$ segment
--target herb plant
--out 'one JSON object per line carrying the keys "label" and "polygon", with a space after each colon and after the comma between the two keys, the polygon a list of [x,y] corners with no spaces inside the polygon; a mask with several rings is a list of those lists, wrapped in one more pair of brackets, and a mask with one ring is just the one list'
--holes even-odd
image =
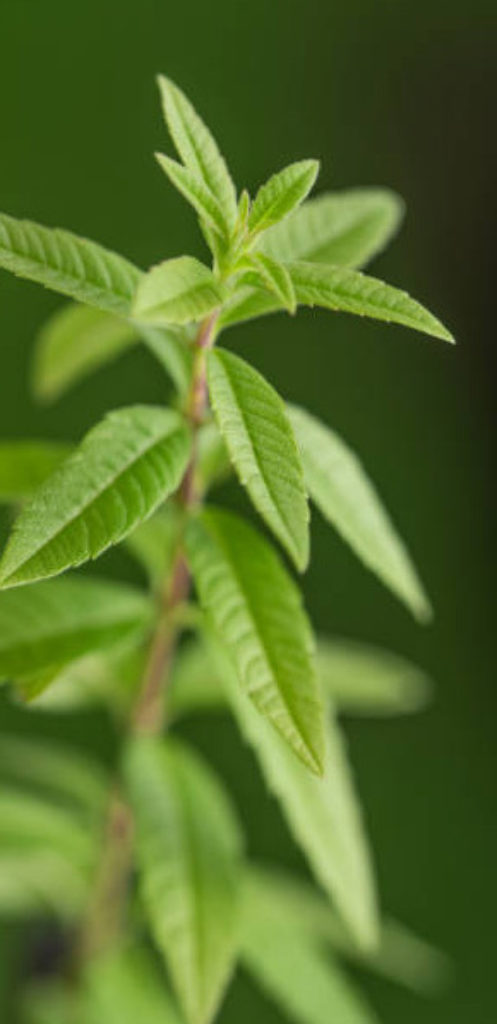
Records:
{"label": "herb plant", "polygon": [[[206,1024],[215,1019],[238,960],[292,1019],[303,1024],[366,1024],[376,1019],[339,966],[346,957],[415,988],[430,988],[439,981],[444,959],[379,910],[370,855],[337,713],[390,714],[413,711],[424,703],[429,689],[422,673],[393,655],[334,638],[315,642],[292,570],[303,573],[309,561],[309,498],[363,561],[422,622],[430,617],[430,605],[411,560],[362,465],[344,441],[306,410],[287,404],[255,368],[221,345],[229,327],[275,311],[317,306],[400,324],[448,342],[453,338],[437,319],[405,293],[359,271],[391,238],[401,219],[402,203],[387,190],[357,189],[308,199],[319,170],[316,160],[299,161],[273,175],[252,198],[237,191],[213,137],[180,89],[162,77],[159,84],[165,118],[180,161],[158,154],[159,167],[195,210],[212,259],[210,266],[186,254],[143,271],[94,242],[0,214],[0,267],[72,299],[43,327],[36,345],[33,380],[39,398],[54,400],[75,382],[139,340],[145,343],[174,382],[175,398],[170,408],[139,405],[111,411],[76,447],[22,441],[0,445],[0,498],[21,507],[0,563],[0,673],[16,694],[36,708],[67,708],[100,701],[113,710],[122,739],[120,760],[112,777],[80,754],[32,739],[4,735],[0,749],[0,907],[18,915],[54,914],[61,920],[68,953],[59,978],[24,995],[21,1019],[32,1024],[178,1024]],[[252,749],[318,884],[315,888],[274,868],[246,863],[241,828],[223,784],[204,761],[173,734],[175,722],[191,710],[226,707]],[[142,565],[149,583],[146,591],[73,571],[121,542]],[[233,469],[266,530],[261,532],[234,513],[211,504],[209,490]]]}

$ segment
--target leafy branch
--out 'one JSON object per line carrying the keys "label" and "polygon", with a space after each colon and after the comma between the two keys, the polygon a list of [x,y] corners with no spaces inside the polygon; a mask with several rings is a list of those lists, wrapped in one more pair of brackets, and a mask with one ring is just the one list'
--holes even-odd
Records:
{"label": "leafy branch", "polygon": [[[170,408],[137,406],[111,411],[75,448],[28,440],[0,445],[0,500],[21,507],[0,563],[0,675],[20,698],[39,710],[105,704],[115,717],[121,736],[121,754],[115,772],[107,777],[66,750],[48,752],[41,742],[10,740],[0,753],[0,771],[10,782],[0,801],[6,841],[0,839],[0,899],[21,914],[49,907],[78,933],[78,984],[67,970],[55,988],[26,995],[25,1022],[133,1020],[206,1024],[214,1019],[239,958],[296,1022],[323,1024],[333,1017],[363,1024],[373,1021],[371,1011],[343,974],[338,959],[344,955],[415,988],[433,988],[446,972],[443,958],[380,912],[370,849],[341,730],[340,711],[371,715],[409,713],[424,705],[430,688],[423,674],[394,655],[331,637],[316,641],[295,578],[269,539],[238,515],[210,504],[210,491],[220,479],[234,472],[255,511],[298,572],[305,572],[310,556],[310,499],[364,563],[421,622],[430,618],[430,603],[408,551],[360,461],[339,436],[309,413],[286,403],[259,371],[220,344],[228,327],[257,316],[306,306],[364,316],[453,342],[442,322],[404,292],[363,273],[362,268],[390,239],[402,220],[402,202],[387,190],[361,189],[309,198],[320,167],[315,160],[298,161],[274,174],[251,199],[246,189],[238,194],[219,146],[185,95],[167,78],[158,79],[165,119],[179,159],[157,153],[158,166],[194,209],[210,254],[209,264],[182,254],[143,271],[96,243],[0,214],[0,267],[72,299],[43,326],[36,343],[32,386],[40,400],[52,401],[84,377],[141,340],[170,376],[176,393]],[[238,818],[221,783],[204,762],[173,735],[178,716],[215,707],[226,709],[250,746],[318,885],[315,891],[246,863]],[[124,544],[142,568],[147,586],[139,590],[74,572],[116,544]],[[143,939],[143,921],[168,967],[176,1000],[172,1000]]]}

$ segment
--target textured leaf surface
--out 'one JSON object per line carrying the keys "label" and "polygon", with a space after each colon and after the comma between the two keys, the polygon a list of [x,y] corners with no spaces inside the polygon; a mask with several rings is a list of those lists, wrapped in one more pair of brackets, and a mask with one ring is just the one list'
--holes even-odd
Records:
{"label": "textured leaf surface", "polygon": [[0,582],[6,587],[52,576],[97,556],[108,547],[125,538],[139,522],[147,518],[179,484],[189,457],[190,439],[188,430],[177,413],[157,407],[135,406],[112,412],[86,436],[79,448],[41,487],[19,517],[0,564]]}
{"label": "textured leaf surface", "polygon": [[271,177],[258,191],[251,209],[248,222],[249,231],[253,234],[261,232],[280,221],[292,210],[303,201],[313,186],[319,171],[319,163],[314,160],[305,160],[290,165]]}
{"label": "textured leaf surface", "polygon": [[273,550],[252,528],[232,514],[210,509],[191,522],[187,531],[187,552],[200,600],[215,629],[220,641],[231,657],[243,689],[260,713],[283,736],[283,747],[288,743],[308,768],[319,775],[323,765],[323,712],[313,659],[313,642],[310,627],[302,605],[300,593]]}
{"label": "textured leaf surface", "polygon": [[18,276],[38,283],[49,289],[108,312],[126,315],[128,311],[141,275],[140,271],[124,258],[91,241],[59,229],[48,229],[28,221],[19,220],[4,214],[0,214],[0,267]]}
{"label": "textured leaf surface", "polygon": [[288,265],[299,303],[373,318],[382,321],[399,324],[450,342],[454,341],[453,337],[438,319],[405,292],[376,279],[346,268],[296,261]]}
{"label": "textured leaf surface", "polygon": [[295,406],[289,406],[288,410],[302,458],[306,485],[311,498],[317,505],[323,515],[339,532],[364,562],[411,610],[419,620],[428,620],[431,614],[430,604],[405,546],[400,538],[375,489],[355,455],[335,432],[304,410]]}
{"label": "textured leaf surface", "polygon": [[301,929],[291,916],[280,913],[276,917],[271,901],[258,900],[256,891],[252,890],[250,903],[246,905],[242,951],[242,960],[267,993],[277,1002],[293,1021],[309,1024],[373,1024],[377,1019],[332,958],[326,955],[320,945]]}
{"label": "textured leaf surface", "polygon": [[161,167],[173,184],[193,207],[201,218],[211,228],[222,236],[226,233],[226,226],[222,211],[214,195],[197,174],[168,157],[161,154],[155,154]]}
{"label": "textured leaf surface", "polygon": [[290,273],[284,264],[274,260],[270,257],[263,253],[255,253],[252,257],[252,263],[260,278],[263,285],[277,300],[291,315],[295,312],[297,303],[295,291]]}
{"label": "textured leaf surface", "polygon": [[324,771],[322,779],[314,776],[305,769],[287,745],[262,717],[257,715],[240,688],[227,660],[219,651],[215,652],[231,704],[242,734],[253,748],[260,762],[263,774],[270,789],[277,798],[294,837],[304,853],[317,880],[336,906],[349,932],[359,947],[368,950],[374,948],[378,937],[378,922],[375,887],[368,843],[341,733],[335,719],[329,714],[326,725]]}
{"label": "textured leaf surface", "polygon": [[32,440],[34,441],[10,441],[0,442],[0,501],[10,503],[22,502],[32,494],[40,485],[60,464],[70,454],[71,446],[57,442]]}
{"label": "textured leaf surface", "polygon": [[157,943],[166,956],[175,988],[188,1021],[197,1024],[210,1021],[216,1012],[234,963],[240,876],[240,841],[237,827],[224,793],[208,768],[195,755],[178,744],[147,739],[136,742],[129,752],[126,767],[129,791],[137,826],[138,853],[141,870],[143,895]]}
{"label": "textured leaf surface", "polygon": [[431,693],[431,684],[423,672],[406,660],[385,650],[348,640],[334,638],[329,640],[322,640],[318,643],[317,654],[318,673],[325,690],[329,693],[338,709],[349,713],[370,716],[388,716],[418,711],[428,703]]}
{"label": "textured leaf surface", "polygon": [[450,967],[447,956],[416,935],[412,931],[393,919],[387,917],[382,921],[379,946],[373,953],[366,954],[357,949],[344,928],[342,923],[327,901],[318,892],[305,882],[281,871],[256,868],[250,870],[245,882],[244,901],[249,913],[251,907],[263,907],[276,919],[285,920],[290,928],[310,936],[321,943],[329,944],[336,953],[377,974],[385,977],[419,993],[432,994],[444,988],[450,977]]}
{"label": "textured leaf surface", "polygon": [[144,950],[132,947],[105,955],[93,961],[86,973],[84,999],[89,1024],[181,1024],[180,1018],[173,1004],[164,982],[152,957]]}
{"label": "textured leaf surface", "polygon": [[223,213],[227,229],[232,231],[237,217],[237,201],[235,188],[226,164],[212,135],[182,91],[173,82],[161,75],[158,80],[166,123],[177,150],[185,165],[201,179],[216,199]]}
{"label": "textured leaf surface", "polygon": [[51,401],[57,398],[75,383],[115,358],[130,347],[137,339],[137,330],[132,324],[117,316],[89,307],[71,304],[56,312],[43,327],[37,339],[33,372],[33,387],[36,395],[41,399]]}
{"label": "textured leaf surface", "polygon": [[108,647],[130,635],[138,634],[148,626],[152,613],[152,608],[147,598],[138,591],[126,586],[95,579],[74,577],[40,584],[25,589],[0,593],[0,675],[4,677],[22,677],[60,666],[90,651]]}
{"label": "textured leaf surface", "polygon": [[153,268],[146,274],[138,288],[132,312],[138,321],[150,324],[184,324],[200,320],[223,302],[223,293],[212,271],[193,257],[185,256],[166,261]]}
{"label": "textured leaf surface", "polygon": [[385,189],[357,189],[322,195],[305,203],[281,222],[270,229],[260,241],[260,249],[275,260],[304,260],[312,262],[320,262],[353,268],[360,268],[385,247],[398,228],[403,214],[403,201],[394,193]]}
{"label": "textured leaf surface", "polygon": [[286,549],[299,569],[305,569],[309,556],[309,515],[302,467],[292,428],[288,420],[284,404],[275,390],[256,370],[237,356],[224,350],[217,349],[208,353],[208,379],[210,396],[217,422],[240,480],[247,490],[256,508]]}

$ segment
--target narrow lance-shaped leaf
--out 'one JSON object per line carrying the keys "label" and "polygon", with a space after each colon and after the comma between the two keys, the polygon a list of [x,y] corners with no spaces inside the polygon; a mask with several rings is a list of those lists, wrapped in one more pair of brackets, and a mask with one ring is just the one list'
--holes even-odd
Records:
{"label": "narrow lance-shaped leaf", "polygon": [[257,890],[251,889],[250,901],[245,901],[244,933],[242,943],[242,960],[261,987],[277,1002],[293,1021],[303,1024],[328,1024],[335,1021],[339,1024],[375,1024],[377,1019],[336,963],[310,935],[301,929],[291,915],[286,915],[280,904],[276,915],[271,900],[261,899]]}
{"label": "narrow lance-shaped leaf", "polygon": [[89,307],[71,304],[57,311],[45,324],[39,334],[36,343],[32,380],[35,396],[45,401],[53,401],[75,383],[115,358],[130,347],[137,339],[137,328],[123,318]]}
{"label": "narrow lance-shaped leaf", "polygon": [[323,709],[315,672],[313,642],[309,623],[302,606],[300,593],[273,550],[249,525],[230,513],[210,509],[191,521],[187,531],[187,554],[201,602],[216,631],[217,636],[235,665],[239,682],[257,709],[281,735],[311,772],[320,774],[323,766]]}
{"label": "narrow lance-shaped leaf", "polygon": [[353,940],[360,949],[371,950],[377,943],[379,927],[375,884],[368,843],[340,729],[329,708],[326,722],[323,778],[318,778],[305,769],[285,742],[253,708],[240,688],[230,665],[216,638],[212,650],[222,676],[231,705],[242,734],[254,749],[269,788],[277,798],[294,838],[304,853],[318,882],[334,903]]}
{"label": "narrow lance-shaped leaf", "polygon": [[223,791],[209,769],[191,752],[177,743],[143,739],[134,743],[128,753],[125,766],[128,789],[135,816],[142,891],[156,941],[167,960],[176,991],[189,1024],[207,1024],[215,1015],[234,963],[240,878],[240,839],[237,826]]}
{"label": "narrow lance-shaped leaf", "polygon": [[255,867],[247,873],[244,886],[244,904],[249,915],[251,907],[264,908],[274,919],[286,922],[289,929],[311,937],[313,941],[331,947],[337,955],[416,992],[431,996],[446,987],[451,975],[450,963],[446,955],[419,937],[401,923],[389,917],[382,919],[378,948],[368,953],[358,949],[331,906],[318,891],[304,881],[280,870]]}
{"label": "narrow lance-shaped leaf", "polygon": [[88,1015],[88,1024],[159,1024],[182,1024],[166,987],[164,980],[152,956],[146,949],[131,946],[107,953],[97,959],[93,959],[85,973],[83,993],[84,1005]]}
{"label": "narrow lance-shaped leaf", "polygon": [[223,300],[223,291],[212,271],[202,263],[191,257],[186,256],[166,261],[151,269],[143,278],[138,288],[133,306],[133,316],[139,321],[149,324],[165,325],[170,324],[183,324],[198,321],[221,305]]}
{"label": "narrow lance-shaped leaf", "polygon": [[0,678],[20,678],[61,666],[91,651],[106,649],[132,635],[143,633],[149,625],[153,614],[153,606],[145,595],[129,586],[85,577],[72,577],[0,594]]}
{"label": "narrow lance-shaped leaf", "polygon": [[329,693],[338,708],[346,713],[369,716],[388,716],[415,712],[425,707],[431,696],[431,684],[424,673],[405,659],[382,649],[348,640],[334,638],[318,642],[317,655],[318,670],[325,692]]}
{"label": "narrow lance-shaped leaf", "polygon": [[107,548],[126,537],[140,521],[146,519],[179,484],[189,457],[190,435],[180,416],[172,411],[154,407],[136,406],[112,412],[88,434],[74,454],[46,481],[20,515],[0,563],[0,581],[5,588],[49,577],[96,557]]}
{"label": "narrow lance-shaped leaf", "polygon": [[0,441],[0,502],[13,503],[21,502],[30,496],[70,453],[71,446],[60,442],[32,440]]}
{"label": "narrow lance-shaped leaf", "polygon": [[297,304],[295,292],[291,276],[286,266],[263,253],[254,253],[251,258],[252,265],[259,277],[264,288],[276,298],[279,304],[283,305],[292,315],[295,311]]}
{"label": "narrow lance-shaped leaf", "polygon": [[363,266],[385,247],[399,227],[405,206],[399,196],[387,189],[356,188],[350,190],[321,195],[306,202],[282,221],[267,231],[259,243],[260,250],[275,260],[302,260],[356,268]]}
{"label": "narrow lance-shaped leaf", "polygon": [[214,195],[197,174],[163,154],[156,154],[156,158],[163,171],[188,202],[192,205],[201,219],[215,232],[224,238],[226,227],[222,211]]}
{"label": "narrow lance-shaped leaf", "polygon": [[91,241],[58,229],[49,229],[28,221],[19,220],[4,214],[0,214],[0,267],[18,276],[38,283],[49,289],[108,312],[127,315],[132,300],[142,273],[127,260]]}
{"label": "narrow lance-shaped leaf", "polygon": [[290,165],[271,177],[258,191],[249,214],[248,223],[249,232],[253,235],[263,231],[279,221],[304,200],[314,185],[319,169],[319,163],[314,160],[305,160]]}
{"label": "narrow lance-shaped leaf", "polygon": [[[326,194],[308,201],[279,223],[270,228],[259,240],[258,250],[274,260],[282,261],[303,260],[359,269],[386,245],[399,226],[403,211],[402,201],[393,193],[383,189],[355,189],[348,191]],[[240,287],[223,312],[220,322],[225,326],[282,309],[282,304],[277,299],[251,287]]]}
{"label": "narrow lance-shaped leaf", "polygon": [[302,467],[292,428],[288,420],[284,404],[275,390],[256,370],[237,356],[224,350],[216,349],[208,354],[208,375],[209,393],[218,425],[237,473],[257,509],[291,556],[297,567],[302,570],[306,567],[309,556],[309,514]]}
{"label": "narrow lance-shaped leaf", "polygon": [[166,123],[179,154],[186,166],[200,177],[217,201],[222,211],[228,231],[232,230],[236,222],[237,214],[237,204],[236,191],[225,161],[212,135],[182,91],[172,82],[164,76],[159,76],[158,81]]}
{"label": "narrow lance-shaped leaf", "polygon": [[293,406],[287,407],[302,457],[306,484],[311,498],[317,505],[324,516],[339,532],[364,562],[411,610],[418,619],[425,621],[431,616],[430,604],[405,546],[400,538],[375,489],[355,455],[337,434],[303,409]]}
{"label": "narrow lance-shaped leaf", "polygon": [[454,342],[454,338],[438,319],[405,292],[383,282],[355,271],[330,265],[296,261],[287,264],[294,286],[298,302],[310,306],[320,306],[327,309],[365,316],[390,323],[396,323],[449,342]]}

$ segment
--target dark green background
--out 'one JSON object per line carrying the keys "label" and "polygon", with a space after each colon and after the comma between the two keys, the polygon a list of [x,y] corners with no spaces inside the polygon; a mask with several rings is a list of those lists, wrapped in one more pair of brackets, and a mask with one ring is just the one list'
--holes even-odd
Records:
{"label": "dark green background", "polygon": [[[150,154],[166,143],[152,76],[160,69],[183,84],[220,138],[238,182],[251,188],[286,161],[312,155],[322,158],[321,188],[388,183],[406,197],[409,213],[403,233],[374,269],[433,307],[456,333],[460,343],[456,350],[408,332],[323,313],[241,327],[230,339],[290,397],[318,411],[358,449],[410,544],[438,611],[434,627],[421,631],[315,517],[313,566],[305,580],[306,599],[318,628],[382,643],[421,662],[438,682],[436,705],[419,720],[351,725],[348,733],[375,848],[384,906],[452,953],[458,980],[451,992],[431,1005],[385,984],[370,984],[372,998],[384,1023],[488,1024],[496,1019],[495,948],[497,839],[495,813],[494,494],[495,281],[491,270],[495,234],[497,18],[496,1],[372,0],[229,0],[168,3],[164,0],[0,0],[0,209],[87,234],[147,265],[163,256],[202,251],[192,214],[167,185]],[[37,409],[29,396],[26,366],[36,327],[57,304],[52,295],[2,275],[0,282],[1,377],[0,436],[79,437],[108,405],[164,397],[164,383],[147,354],[133,353],[51,409]],[[274,804],[267,799],[252,762],[222,719],[191,724],[189,732],[229,777],[248,827],[250,853],[301,867]],[[271,1022],[281,1018],[242,978],[229,999],[223,1020]],[[105,721],[91,717],[61,725],[44,718],[43,730],[68,734],[82,744],[103,749],[110,740]],[[8,969],[16,933],[5,929],[3,974],[13,977],[24,968]],[[17,714],[4,709],[4,728],[28,726]],[[132,571],[110,559],[109,568]]]}

